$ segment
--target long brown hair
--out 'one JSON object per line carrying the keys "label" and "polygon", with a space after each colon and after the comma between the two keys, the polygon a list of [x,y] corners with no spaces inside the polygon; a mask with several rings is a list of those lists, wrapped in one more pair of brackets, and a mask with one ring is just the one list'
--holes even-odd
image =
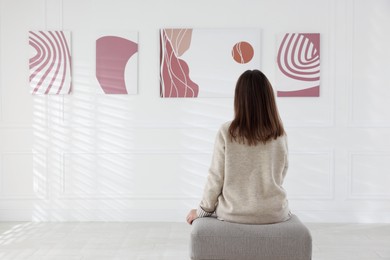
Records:
{"label": "long brown hair", "polygon": [[230,137],[233,140],[250,145],[255,145],[261,142],[265,143],[270,140],[277,138],[285,133],[283,125],[279,115],[272,86],[266,76],[260,70],[246,70],[239,78],[236,84],[234,103],[235,116],[229,128]]}

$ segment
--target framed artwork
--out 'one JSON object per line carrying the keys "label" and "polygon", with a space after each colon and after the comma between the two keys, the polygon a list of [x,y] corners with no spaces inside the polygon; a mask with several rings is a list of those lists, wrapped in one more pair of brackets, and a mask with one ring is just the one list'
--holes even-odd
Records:
{"label": "framed artwork", "polygon": [[126,33],[121,33],[101,34],[97,36],[96,45],[96,74],[97,85],[100,87],[98,92],[108,94],[137,94],[138,84],[138,32],[128,32]]}
{"label": "framed artwork", "polygon": [[249,69],[260,69],[261,37],[261,30],[257,29],[204,29],[182,28],[168,28],[160,30],[160,96],[164,98],[186,98],[209,97],[233,97],[236,82],[239,76],[245,71]]}
{"label": "framed artwork", "polygon": [[30,51],[29,62],[29,72],[30,94],[52,94],[56,95],[61,94],[69,94],[72,86],[72,69],[71,46],[71,36],[70,32],[64,31],[29,31],[29,47]]}
{"label": "framed artwork", "polygon": [[320,93],[320,33],[286,33],[278,37],[277,69],[276,72],[276,81],[277,97],[319,97]]}

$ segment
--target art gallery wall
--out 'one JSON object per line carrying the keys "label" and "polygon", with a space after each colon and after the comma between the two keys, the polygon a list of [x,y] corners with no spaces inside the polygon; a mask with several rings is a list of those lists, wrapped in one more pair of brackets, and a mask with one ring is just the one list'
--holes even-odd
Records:
{"label": "art gallery wall", "polygon": [[[321,33],[321,77],[320,98],[278,98],[277,102],[289,137],[290,167],[285,184],[292,210],[305,221],[320,222],[390,222],[390,171],[388,165],[390,158],[390,80],[387,76],[390,65],[390,2],[386,0],[366,1],[360,0],[298,1],[232,0],[196,1],[180,0],[148,1],[102,0],[0,0],[0,220],[69,221],[183,221],[188,210],[197,206],[201,196],[211,158],[214,139],[219,126],[233,117],[233,98],[160,98],[159,79],[159,28],[260,28],[262,33],[261,68],[274,84],[276,67],[277,35],[288,32]],[[31,95],[28,82],[28,34],[29,30],[62,30],[71,32],[73,90],[70,95]],[[138,31],[138,95],[104,95],[97,91],[94,56],[96,36],[109,32],[124,33]]]}

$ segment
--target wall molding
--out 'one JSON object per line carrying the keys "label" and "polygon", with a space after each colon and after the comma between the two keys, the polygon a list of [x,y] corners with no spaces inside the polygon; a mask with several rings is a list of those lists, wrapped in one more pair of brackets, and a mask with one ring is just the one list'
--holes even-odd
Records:
{"label": "wall molding", "polygon": [[336,1],[338,0],[329,1],[330,8],[329,17],[329,28],[328,32],[329,42],[328,46],[329,54],[329,63],[328,67],[329,73],[329,81],[332,85],[331,90],[332,91],[331,95],[330,117],[332,127],[336,126],[335,115],[335,107],[336,93],[335,89],[337,85],[336,76],[336,50],[337,52],[336,43],[336,39],[335,34],[336,22]]}
{"label": "wall molding", "polygon": [[354,157],[359,156],[363,156],[367,157],[372,156],[376,157],[379,156],[384,156],[388,157],[388,161],[390,161],[390,151],[349,151],[348,154],[348,172],[347,195],[347,199],[352,200],[390,200],[390,192],[386,193],[375,193],[375,192],[370,194],[353,191],[354,173],[353,167],[354,161]]}
{"label": "wall molding", "polygon": [[[84,199],[93,200],[116,199],[145,200],[187,200],[200,199],[201,193],[196,196],[189,196],[178,193],[176,194],[159,193],[155,194],[144,194],[140,195],[125,192],[121,194],[113,192],[92,193],[88,194],[82,193],[74,193],[66,191],[69,184],[66,183],[66,161],[65,157],[68,155],[90,155],[94,156],[105,155],[120,155],[137,156],[148,155],[171,156],[201,155],[206,155],[211,158],[212,152],[210,151],[184,151],[142,150],[129,150],[125,151],[119,151],[113,152],[109,151],[87,152],[65,152],[60,154],[61,159],[60,175],[60,179],[59,181],[61,189],[58,199],[67,200]],[[203,174],[207,175],[207,171]]]}
{"label": "wall molding", "polygon": [[[47,157],[47,152],[43,153],[41,152],[21,151],[16,152],[2,152],[0,156],[1,165],[0,174],[0,200],[23,200],[48,199],[48,187],[47,182],[48,184]],[[33,165],[34,163],[34,156],[38,156],[42,157],[44,161],[44,165],[43,176],[44,180],[38,184],[43,186],[43,188],[40,188],[38,191],[30,193],[14,194],[6,194],[4,190],[4,184],[5,186],[4,177],[5,170],[4,167],[4,163],[6,155],[31,155],[33,159]],[[33,179],[38,176],[32,175]],[[34,169],[32,169],[33,173],[34,175]],[[34,183],[32,183],[34,189]]]}
{"label": "wall molding", "polygon": [[[140,195],[129,193],[119,194],[115,193],[77,194],[66,192],[66,183],[65,156],[70,154],[83,155],[123,155],[125,154],[130,156],[145,155],[177,156],[186,155],[206,155],[210,157],[212,155],[212,151],[207,150],[201,151],[168,151],[146,150],[142,151],[138,150],[131,150],[127,151],[122,151],[112,152],[108,151],[90,152],[67,152],[61,154],[61,168],[60,181],[61,190],[59,199],[69,200],[86,199],[90,200],[119,199],[142,200],[175,200],[198,199],[202,198],[200,193],[198,196],[186,196],[179,194],[156,194],[150,195],[146,194]],[[334,188],[335,184],[334,171],[334,150],[327,150],[323,151],[290,151],[290,156],[298,155],[311,156],[315,156],[322,155],[328,158],[328,180],[326,184],[328,190],[327,194],[311,194],[307,193],[303,194],[288,194],[288,198],[291,200],[333,200],[335,196]]]}
{"label": "wall molding", "polygon": [[354,98],[356,91],[354,89],[355,83],[354,72],[355,68],[354,64],[360,64],[355,61],[354,57],[359,57],[358,53],[356,53],[356,41],[355,37],[356,33],[355,29],[356,14],[356,0],[347,0],[348,6],[348,15],[346,20],[347,24],[348,32],[346,35],[346,41],[351,48],[348,51],[348,56],[349,55],[346,69],[349,73],[349,83],[345,85],[347,85],[348,93],[347,97],[348,111],[348,118],[347,122],[349,127],[370,128],[390,128],[390,120],[382,121],[377,121],[357,120],[355,119],[354,104]]}
{"label": "wall molding", "polygon": [[[308,193],[304,194],[304,193],[300,194],[292,195],[287,192],[288,198],[291,200],[333,200],[335,199],[335,191],[334,189],[335,185],[335,181],[334,150],[314,151],[300,151],[292,150],[289,152],[289,156],[298,155],[313,156],[324,155],[328,160],[328,165],[329,169],[328,173],[327,190],[330,192],[321,195],[313,193],[313,194]],[[289,168],[290,169],[295,166],[290,165]],[[289,175],[287,172],[287,179]]]}

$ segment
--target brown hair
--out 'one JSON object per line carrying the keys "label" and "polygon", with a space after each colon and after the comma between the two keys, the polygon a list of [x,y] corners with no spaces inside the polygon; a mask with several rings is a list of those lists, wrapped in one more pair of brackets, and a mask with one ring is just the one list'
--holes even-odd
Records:
{"label": "brown hair", "polygon": [[266,76],[260,70],[246,70],[239,78],[236,84],[234,103],[235,116],[229,128],[231,140],[233,140],[250,145],[255,145],[261,142],[265,143],[271,139],[275,139],[281,136],[285,133],[282,122],[279,115],[272,86]]}

